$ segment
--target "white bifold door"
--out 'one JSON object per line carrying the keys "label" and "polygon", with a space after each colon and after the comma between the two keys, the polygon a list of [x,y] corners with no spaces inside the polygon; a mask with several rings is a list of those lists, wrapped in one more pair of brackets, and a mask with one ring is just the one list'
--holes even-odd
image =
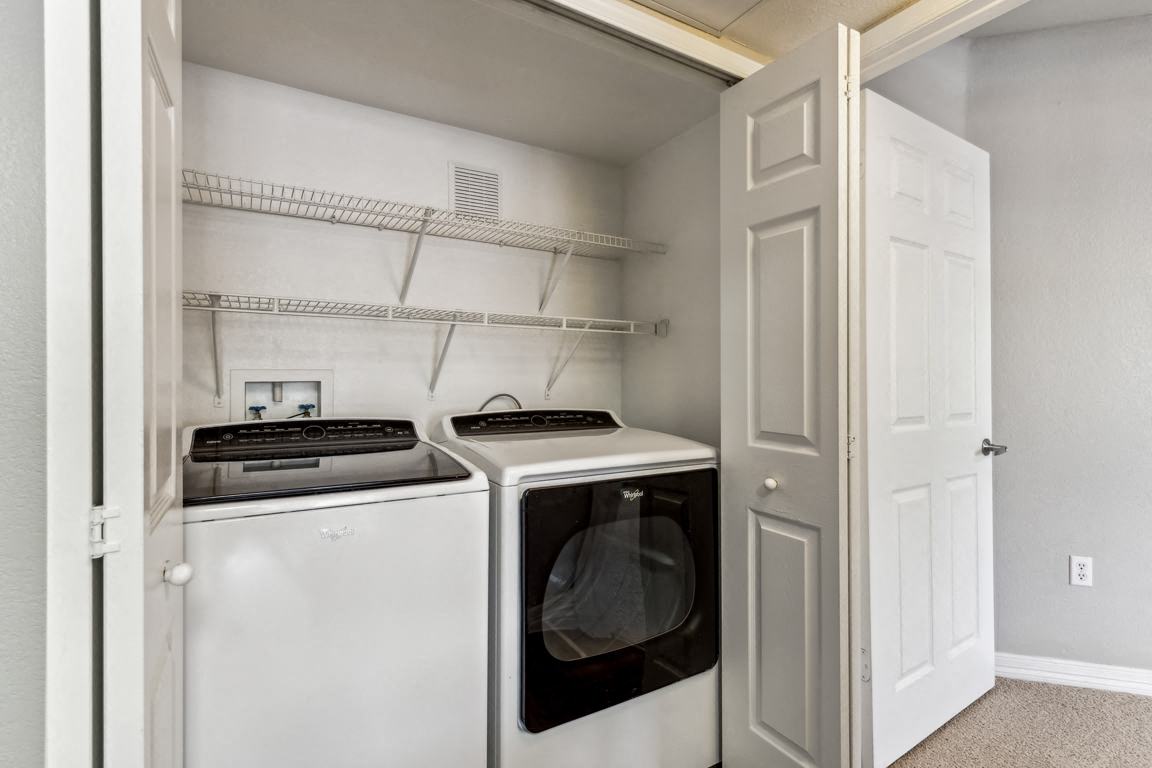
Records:
{"label": "white bifold door", "polygon": [[766,67],[723,94],[721,146],[722,214],[722,496],[721,519],[722,651],[722,741],[724,768],[838,767],[848,763],[847,291],[850,260],[856,256],[851,219],[858,189],[858,34],[840,25]]}
{"label": "white bifold door", "polygon": [[103,312],[103,485],[106,514],[105,539],[119,547],[103,556],[103,762],[109,768],[176,768],[182,764],[182,586],[189,573],[180,568],[183,550],[178,407],[181,376],[181,200],[178,180],[180,165],[181,52],[179,0],[120,0],[100,3],[102,140]]}
{"label": "white bifold door", "polygon": [[987,153],[875,93],[864,92],[864,277],[867,437],[866,464],[870,641],[865,633],[870,656],[871,754],[865,749],[864,765],[887,766],[994,686],[992,562],[992,458],[982,450],[982,441],[991,436],[989,162]]}

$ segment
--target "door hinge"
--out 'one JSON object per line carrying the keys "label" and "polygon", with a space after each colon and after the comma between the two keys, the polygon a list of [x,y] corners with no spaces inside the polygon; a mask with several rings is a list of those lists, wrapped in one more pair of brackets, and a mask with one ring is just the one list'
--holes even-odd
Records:
{"label": "door hinge", "polygon": [[872,674],[870,660],[870,653],[868,648],[861,648],[861,681],[865,683],[870,683],[872,679]]}
{"label": "door hinge", "polygon": [[105,524],[108,519],[120,517],[120,512],[118,508],[112,507],[97,506],[92,508],[90,512],[89,531],[89,546],[91,558],[98,559],[109,553],[119,551],[120,546],[118,541],[108,541],[106,537]]}
{"label": "door hinge", "polygon": [[856,458],[856,436],[851,434],[846,434],[846,457],[848,460],[852,460]]}
{"label": "door hinge", "polygon": [[845,96],[849,99],[854,97],[858,91],[857,78],[850,75],[845,75]]}

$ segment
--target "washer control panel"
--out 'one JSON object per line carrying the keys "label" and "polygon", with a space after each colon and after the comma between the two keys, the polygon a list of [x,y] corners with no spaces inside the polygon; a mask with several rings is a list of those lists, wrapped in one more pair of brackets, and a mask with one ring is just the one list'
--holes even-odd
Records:
{"label": "washer control panel", "polygon": [[515,410],[485,412],[452,417],[451,422],[455,432],[459,437],[567,431],[615,429],[622,427],[609,411],[598,410]]}
{"label": "washer control panel", "polygon": [[214,458],[234,453],[249,453],[257,451],[299,450],[303,448],[329,448],[341,445],[368,445],[398,441],[411,442],[418,438],[412,421],[372,419],[301,419],[302,420],[254,421],[196,428],[192,437],[191,456],[196,459]]}

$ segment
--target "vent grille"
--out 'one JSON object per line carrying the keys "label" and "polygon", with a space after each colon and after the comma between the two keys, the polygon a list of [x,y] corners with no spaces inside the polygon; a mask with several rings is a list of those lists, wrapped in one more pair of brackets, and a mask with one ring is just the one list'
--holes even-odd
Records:
{"label": "vent grille", "polygon": [[452,208],[459,213],[490,218],[499,218],[501,209],[500,202],[500,177],[497,172],[459,164],[451,164],[452,186]]}

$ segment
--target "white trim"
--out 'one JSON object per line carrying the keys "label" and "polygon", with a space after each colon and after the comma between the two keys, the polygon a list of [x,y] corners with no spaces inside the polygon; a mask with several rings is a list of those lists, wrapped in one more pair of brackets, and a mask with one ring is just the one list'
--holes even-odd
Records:
{"label": "white trim", "polygon": [[1134,668],[1052,658],[1005,653],[996,653],[996,673],[998,677],[1134,694],[1152,697],[1152,669]]}
{"label": "white trim", "polygon": [[862,78],[864,82],[887,72],[1024,4],[1028,0],[920,0],[907,8],[864,32],[862,36]]}
{"label": "white trim", "polygon": [[89,3],[49,0],[44,3],[46,287],[46,399],[47,475],[45,768],[69,768],[92,765],[94,667],[92,569],[88,540],[92,490],[92,335],[91,120]]}
{"label": "white trim", "polygon": [[761,69],[768,60],[751,50],[708,34],[653,10],[627,0],[549,0],[552,4],[598,21],[635,37],[676,52],[727,73],[744,78]]}
{"label": "white trim", "polygon": [[[861,77],[864,82],[883,74],[1024,4],[1028,0],[919,0],[902,11],[861,33]],[[708,34],[690,25],[629,0],[548,0],[553,4],[620,30],[630,35],[676,52],[738,77],[746,78],[771,62],[771,58],[726,39]]]}

